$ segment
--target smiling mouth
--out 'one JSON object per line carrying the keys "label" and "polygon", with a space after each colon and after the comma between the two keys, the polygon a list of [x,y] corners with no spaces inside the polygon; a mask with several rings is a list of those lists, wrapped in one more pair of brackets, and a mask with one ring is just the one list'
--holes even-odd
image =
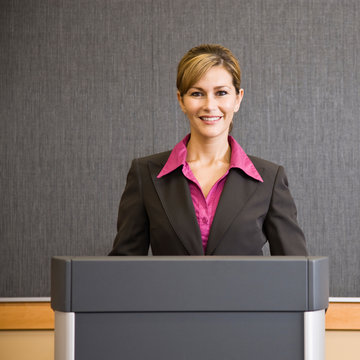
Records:
{"label": "smiling mouth", "polygon": [[220,120],[223,117],[221,116],[211,116],[213,117],[205,116],[200,116],[200,119],[204,121],[212,122]]}

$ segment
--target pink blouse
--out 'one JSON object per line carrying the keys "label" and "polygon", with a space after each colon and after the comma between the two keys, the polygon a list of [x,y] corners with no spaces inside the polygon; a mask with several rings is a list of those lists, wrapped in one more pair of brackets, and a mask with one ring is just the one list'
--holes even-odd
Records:
{"label": "pink blouse", "polygon": [[209,192],[206,199],[197,180],[193,174],[186,160],[187,154],[187,149],[186,147],[190,137],[190,133],[174,147],[166,163],[156,178],[165,176],[182,165],[182,173],[187,178],[192,199],[196,216],[199,226],[201,234],[203,247],[205,252],[211,227],[218,203],[230,169],[233,168],[239,168],[251,177],[259,181],[263,182],[263,180],[253,164],[241,147],[231,135],[228,139],[231,149],[231,157],[229,169],[213,186]]}

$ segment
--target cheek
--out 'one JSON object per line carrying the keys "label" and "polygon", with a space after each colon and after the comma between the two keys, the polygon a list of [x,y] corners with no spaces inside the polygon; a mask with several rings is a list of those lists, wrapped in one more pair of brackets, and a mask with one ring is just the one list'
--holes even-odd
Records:
{"label": "cheek", "polygon": [[185,114],[190,115],[195,114],[198,110],[198,106],[195,105],[197,104],[190,101],[186,101],[188,102],[184,102],[183,110]]}
{"label": "cheek", "polygon": [[237,105],[235,101],[231,100],[223,104],[223,111],[225,111],[227,113],[234,113],[234,112],[236,109],[236,105]]}

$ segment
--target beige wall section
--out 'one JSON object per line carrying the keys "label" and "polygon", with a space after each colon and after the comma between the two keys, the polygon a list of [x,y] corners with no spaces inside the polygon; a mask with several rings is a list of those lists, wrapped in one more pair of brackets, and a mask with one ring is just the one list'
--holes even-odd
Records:
{"label": "beige wall section", "polygon": [[[29,331],[0,331],[0,346],[1,360],[54,360],[54,331],[49,331],[31,330]],[[326,360],[359,360],[360,356],[360,331],[326,331]]]}
{"label": "beige wall section", "polygon": [[332,331],[326,331],[326,360],[360,360],[360,331]]}
{"label": "beige wall section", "polygon": [[54,360],[54,331],[48,330],[29,330],[15,331],[0,331],[0,360]]}

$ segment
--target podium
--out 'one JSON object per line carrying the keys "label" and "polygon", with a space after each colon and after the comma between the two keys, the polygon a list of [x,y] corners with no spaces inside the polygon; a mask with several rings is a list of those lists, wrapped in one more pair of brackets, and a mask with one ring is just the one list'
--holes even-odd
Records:
{"label": "podium", "polygon": [[208,257],[172,257],[142,256],[138,257],[53,257],[51,267],[51,305],[55,313],[55,360],[110,360],[114,359],[129,360],[230,360],[234,359],[249,360],[324,360],[325,332],[325,310],[328,305],[329,273],[328,259],[324,257],[248,257],[230,256]]}

